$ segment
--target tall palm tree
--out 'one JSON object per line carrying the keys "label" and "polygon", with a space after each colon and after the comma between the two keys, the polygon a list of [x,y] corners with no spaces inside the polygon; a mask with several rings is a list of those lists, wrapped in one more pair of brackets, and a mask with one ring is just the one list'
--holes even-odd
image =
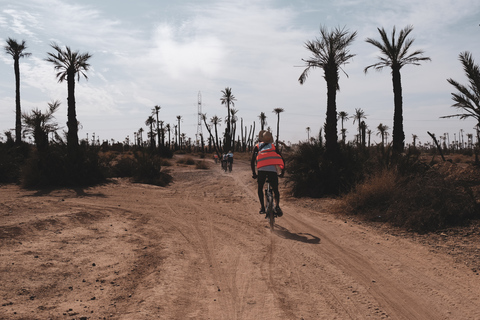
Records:
{"label": "tall palm tree", "polygon": [[311,129],[308,125],[308,127],[306,127],[307,137],[307,142],[310,142],[310,135]]}
{"label": "tall palm tree", "polygon": [[20,144],[22,135],[21,128],[21,119],[22,115],[21,113],[20,90],[20,73],[19,62],[20,58],[27,57],[31,55],[31,53],[24,52],[27,48],[24,40],[20,43],[13,39],[9,38],[6,41],[7,45],[4,47],[7,54],[12,55],[14,62],[15,86],[16,117],[15,126],[15,140],[16,144]]}
{"label": "tall palm tree", "polygon": [[230,105],[234,106],[234,101],[236,101],[235,97],[232,93],[232,89],[226,86],[225,90],[222,90],[223,95],[220,99],[222,105],[226,105],[227,107],[227,126],[225,132],[225,149],[228,150],[231,148],[231,142],[232,136],[231,138],[230,113]]}
{"label": "tall palm tree", "polygon": [[277,131],[275,144],[278,146],[279,134],[279,129],[280,117],[280,113],[284,112],[284,109],[282,108],[274,108],[273,112],[276,114],[277,114]]}
{"label": "tall palm tree", "polygon": [[370,129],[367,130],[368,140],[368,147],[370,147],[371,138],[372,130]]}
{"label": "tall palm tree", "polygon": [[143,147],[143,134],[144,130],[143,128],[139,128],[137,136],[139,140],[139,145]]}
{"label": "tall palm tree", "polygon": [[180,149],[182,149],[182,144],[181,135],[180,124],[182,117],[181,115],[177,115],[176,117],[178,122],[178,141]]}
{"label": "tall palm tree", "polygon": [[329,32],[326,27],[320,27],[320,38],[305,43],[305,47],[313,54],[309,59],[302,59],[305,63],[306,68],[302,73],[299,79],[300,84],[304,83],[311,69],[320,68],[324,70],[324,78],[327,84],[327,105],[325,129],[326,152],[332,160],[336,158],[338,153],[337,130],[336,93],[340,89],[339,84],[339,70],[343,70],[341,66],[347,64],[349,60],[355,56],[349,52],[348,48],[352,43],[356,37],[357,31],[350,33],[348,30],[337,28]]}
{"label": "tall palm tree", "polygon": [[26,131],[33,134],[34,140],[38,151],[42,152],[46,150],[48,146],[48,133],[56,131],[58,127],[57,123],[53,122],[54,114],[60,106],[60,101],[54,101],[48,104],[48,108],[46,112],[42,112],[41,110],[37,109],[32,110],[30,113],[23,113],[22,117],[26,127]]}
{"label": "tall palm tree", "polygon": [[150,129],[149,133],[148,134],[150,138],[150,146],[152,150],[152,152],[155,147],[155,135],[153,129],[154,124],[155,126],[156,121],[153,116],[149,116],[145,122],[145,126],[146,124]]}
{"label": "tall palm tree", "polygon": [[235,150],[235,142],[236,128],[236,124],[238,120],[238,117],[235,115],[238,113],[238,109],[232,108],[230,110],[231,117],[230,122],[231,120],[231,138],[232,136],[231,142],[231,146],[230,150]]}
{"label": "tall palm tree", "polygon": [[266,119],[267,117],[265,113],[263,112],[261,112],[259,116],[261,128],[261,130],[264,130],[264,128],[266,124]]}
{"label": "tall palm tree", "polygon": [[221,120],[218,116],[214,115],[210,120],[210,122],[214,125],[215,133],[215,144],[217,147],[217,149],[219,145],[218,138],[218,132],[217,127],[221,124]]}
{"label": "tall palm tree", "polygon": [[371,44],[378,48],[382,54],[379,58],[380,61],[365,68],[363,72],[367,73],[368,69],[373,68],[379,71],[386,67],[390,67],[392,71],[392,78],[394,97],[394,106],[393,137],[393,151],[399,153],[403,152],[405,136],[403,128],[403,104],[401,78],[400,69],[404,66],[410,64],[419,66],[421,61],[430,61],[430,57],[423,57],[424,50],[417,50],[410,53],[409,51],[415,39],[407,38],[413,29],[413,26],[409,25],[400,31],[397,39],[396,36],[396,29],[394,26],[390,40],[384,28],[377,28],[381,37],[381,41],[370,38],[366,38],[366,42]]}
{"label": "tall palm tree", "polygon": [[385,143],[385,139],[388,133],[387,134],[387,130],[390,128],[386,125],[383,125],[381,122],[377,127],[377,131],[378,129],[377,135],[380,135],[382,139],[382,147],[384,147]]}
{"label": "tall palm tree", "polygon": [[343,111],[339,111],[338,114],[339,119],[340,117],[341,123],[341,128],[342,138],[342,142],[345,143],[346,135],[346,131],[344,128],[344,122],[349,119],[349,116],[347,112]]}
{"label": "tall palm tree", "polygon": [[170,150],[171,140],[171,125],[168,123],[167,125],[166,123],[165,130],[167,130],[168,134],[168,146]]}
{"label": "tall palm tree", "polygon": [[440,117],[443,118],[448,118],[457,117],[461,119],[474,118],[477,122],[478,127],[480,124],[480,69],[478,64],[475,63],[470,52],[466,51],[459,54],[459,59],[462,64],[468,80],[468,85],[466,86],[450,78],[446,80],[452,85],[453,85],[458,92],[456,93],[452,93],[452,99],[455,103],[451,106],[463,112],[461,113]]}
{"label": "tall palm tree", "polygon": [[[156,115],[157,134],[158,146],[163,145],[163,140],[161,139],[160,128],[160,123],[158,113],[159,115],[159,109],[160,111],[161,107],[157,105],[156,104],[152,110],[152,115]],[[163,125],[163,122],[162,123]]]}
{"label": "tall palm tree", "polygon": [[360,144],[362,132],[362,119],[366,119],[366,116],[364,111],[360,108],[356,108],[355,111],[355,115],[351,117],[355,120],[353,121],[354,125],[356,120],[358,123],[358,141],[356,141]]}
{"label": "tall palm tree", "polygon": [[85,53],[80,54],[78,50],[74,52],[68,46],[64,49],[55,43],[51,43],[51,47],[55,50],[55,53],[47,53],[49,57],[45,60],[54,64],[54,69],[58,71],[56,75],[59,82],[67,81],[68,100],[67,125],[68,129],[67,136],[67,143],[69,151],[75,151],[78,146],[78,123],[76,115],[75,88],[75,77],[79,81],[81,76],[88,80],[86,73],[90,66],[88,61],[91,57],[91,54]]}

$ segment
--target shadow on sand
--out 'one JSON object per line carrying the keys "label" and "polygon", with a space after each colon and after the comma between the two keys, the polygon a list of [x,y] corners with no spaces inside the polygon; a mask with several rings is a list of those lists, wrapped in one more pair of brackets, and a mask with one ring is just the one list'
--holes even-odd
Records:
{"label": "shadow on sand", "polygon": [[283,227],[276,225],[275,224],[275,229],[272,231],[278,236],[287,239],[306,243],[313,244],[318,244],[322,241],[321,240],[320,238],[308,233],[292,233],[287,229]]}
{"label": "shadow on sand", "polygon": [[[91,193],[85,192],[84,188],[77,187],[79,188],[62,189],[63,190],[72,191],[74,192],[76,197],[95,197],[104,198],[108,197],[105,194],[101,193]],[[61,189],[48,188],[49,189],[41,189],[37,190],[34,194],[28,195],[32,197],[37,197],[49,195]]]}

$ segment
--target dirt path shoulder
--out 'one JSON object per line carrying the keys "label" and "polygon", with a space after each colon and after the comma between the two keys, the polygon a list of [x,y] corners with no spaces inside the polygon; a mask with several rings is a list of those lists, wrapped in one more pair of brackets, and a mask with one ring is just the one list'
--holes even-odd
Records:
{"label": "dirt path shoulder", "polygon": [[174,166],[170,169],[175,181],[167,188],[130,183],[125,180],[84,190],[25,191],[11,185],[0,187],[0,319],[279,319],[480,319],[480,277],[464,264],[456,263],[451,255],[432,252],[428,246],[360,224],[334,217],[320,206],[310,206],[308,200],[283,199],[284,216],[278,219],[275,232],[270,231],[264,218],[258,214],[256,183],[251,176],[248,162],[235,161],[233,173],[226,173],[210,161],[210,170],[197,170],[192,166]]}

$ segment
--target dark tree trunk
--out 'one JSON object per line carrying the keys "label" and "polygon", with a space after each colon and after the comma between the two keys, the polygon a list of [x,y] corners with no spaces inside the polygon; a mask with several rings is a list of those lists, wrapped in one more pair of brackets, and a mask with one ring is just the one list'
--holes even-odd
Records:
{"label": "dark tree trunk", "polygon": [[75,86],[75,71],[69,69],[67,74],[68,96],[67,101],[68,105],[67,118],[67,125],[68,129],[67,138],[67,146],[69,151],[76,151],[78,146],[78,122],[76,116]]}
{"label": "dark tree trunk", "polygon": [[338,151],[337,132],[337,122],[336,99],[336,94],[338,87],[338,68],[331,67],[327,67],[325,70],[325,77],[327,84],[327,106],[325,128],[325,140],[326,154],[332,161],[336,160]]}
{"label": "dark tree trunk", "polygon": [[402,89],[401,82],[400,67],[392,67],[392,76],[394,99],[394,113],[392,138],[393,144],[393,151],[398,154],[403,152],[404,148],[404,143],[405,137],[403,127],[403,110]]}
{"label": "dark tree trunk", "polygon": [[22,140],[21,112],[20,91],[20,79],[19,62],[19,58],[15,58],[14,61],[15,86],[15,93],[16,111],[15,132],[15,142],[16,144],[20,144]]}

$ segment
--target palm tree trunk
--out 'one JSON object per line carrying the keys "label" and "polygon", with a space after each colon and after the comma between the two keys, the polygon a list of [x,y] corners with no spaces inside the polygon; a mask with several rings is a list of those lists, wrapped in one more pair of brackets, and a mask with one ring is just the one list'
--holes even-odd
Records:
{"label": "palm tree trunk", "polygon": [[327,106],[325,128],[325,140],[326,154],[332,161],[336,160],[338,148],[337,137],[337,123],[336,100],[336,94],[338,86],[338,69],[330,67],[325,69],[325,77],[327,84]]}
{"label": "palm tree trunk", "polygon": [[277,115],[277,129],[276,140],[275,144],[278,148],[279,133],[279,129],[280,115],[280,111]]}
{"label": "palm tree trunk", "polygon": [[392,138],[393,144],[393,151],[399,154],[403,152],[404,146],[404,141],[405,137],[403,127],[403,111],[402,90],[401,81],[400,68],[396,67],[392,67],[392,77],[394,97],[394,113]]}
{"label": "palm tree trunk", "polygon": [[227,103],[228,114],[227,119],[227,126],[225,134],[225,149],[227,152],[229,148],[230,150],[231,142],[231,135],[230,116],[230,104],[228,101]]}
{"label": "palm tree trunk", "polygon": [[67,142],[68,150],[73,152],[77,150],[78,144],[78,124],[76,116],[75,86],[75,74],[74,70],[68,70],[67,80],[68,90],[68,95],[67,102],[68,106],[67,117],[67,125],[68,129],[67,136]]}
{"label": "palm tree trunk", "polygon": [[22,139],[21,120],[21,114],[20,93],[20,77],[19,64],[19,60],[17,57],[14,61],[15,84],[15,89],[16,95],[15,99],[16,105],[16,111],[15,132],[15,142],[16,144],[20,144]]}

